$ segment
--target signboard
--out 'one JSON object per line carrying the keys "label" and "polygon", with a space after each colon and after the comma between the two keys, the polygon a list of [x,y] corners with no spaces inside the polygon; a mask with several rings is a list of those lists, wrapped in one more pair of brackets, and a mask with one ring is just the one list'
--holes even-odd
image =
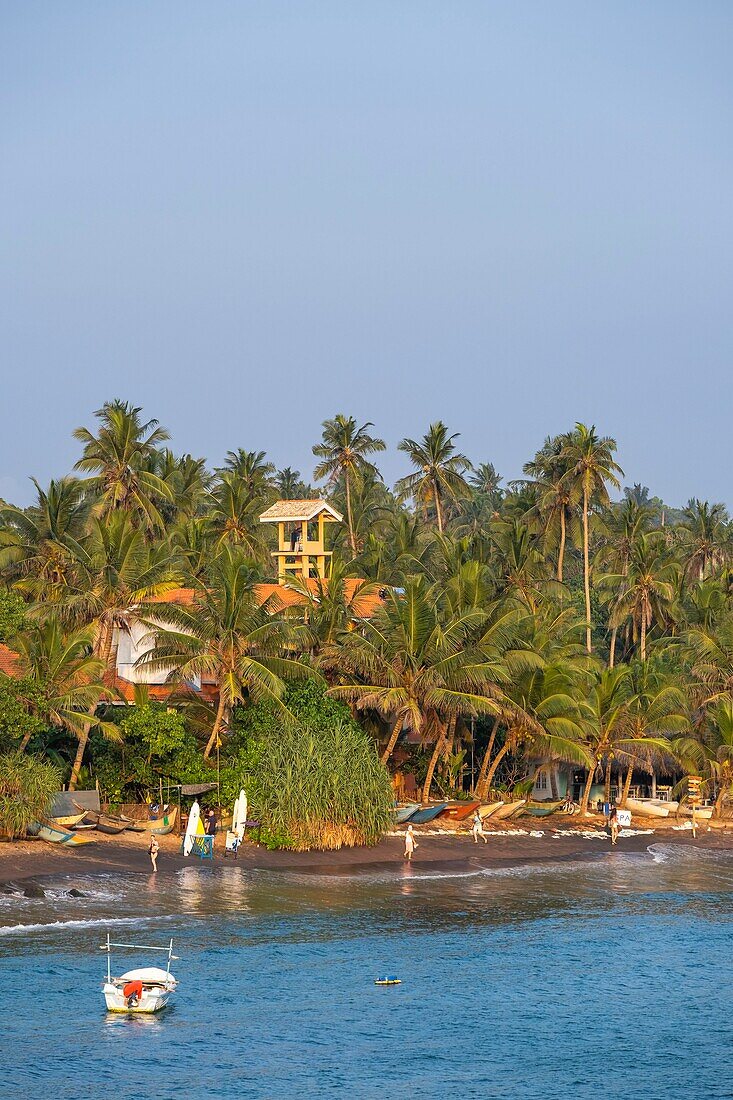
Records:
{"label": "signboard", "polygon": [[631,825],[632,816],[630,810],[626,809],[621,809],[617,811],[617,819],[618,823],[621,828],[629,828]]}

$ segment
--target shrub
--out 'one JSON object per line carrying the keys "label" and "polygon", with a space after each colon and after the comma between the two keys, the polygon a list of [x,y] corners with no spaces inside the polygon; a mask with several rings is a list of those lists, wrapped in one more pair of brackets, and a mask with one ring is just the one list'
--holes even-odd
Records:
{"label": "shrub", "polygon": [[60,773],[56,767],[35,757],[16,752],[0,756],[0,832],[12,838],[24,834],[29,825],[47,813],[60,786]]}

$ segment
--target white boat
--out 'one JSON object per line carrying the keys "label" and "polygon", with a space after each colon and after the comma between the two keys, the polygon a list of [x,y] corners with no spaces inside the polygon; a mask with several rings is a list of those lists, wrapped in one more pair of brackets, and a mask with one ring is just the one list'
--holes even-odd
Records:
{"label": "white boat", "polygon": [[679,803],[672,801],[666,801],[648,798],[628,798],[625,806],[633,812],[631,813],[662,818],[666,818],[677,810]]}
{"label": "white boat", "polygon": [[[111,942],[108,932],[106,943],[100,945],[100,949],[107,952],[108,959],[106,980],[102,986],[107,1010],[115,1013],[152,1014],[165,1008],[171,996],[176,990],[177,981],[170,971],[171,962],[179,957],[173,956],[173,939],[167,947],[159,947]],[[124,972],[117,977],[113,976],[111,958],[112,948],[139,951],[155,951],[167,953],[167,968],[153,967],[141,967]]]}
{"label": "white boat", "polygon": [[527,798],[507,803],[497,808],[492,815],[494,820],[507,820],[519,813],[527,803]]}
{"label": "white boat", "polygon": [[[714,811],[714,806],[697,806],[694,811],[696,820],[710,820]],[[679,806],[679,814],[686,816],[691,817],[693,812],[693,807],[686,803]]]}
{"label": "white boat", "polygon": [[505,805],[504,801],[495,801],[497,802],[481,804],[478,811],[482,820],[485,820]]}

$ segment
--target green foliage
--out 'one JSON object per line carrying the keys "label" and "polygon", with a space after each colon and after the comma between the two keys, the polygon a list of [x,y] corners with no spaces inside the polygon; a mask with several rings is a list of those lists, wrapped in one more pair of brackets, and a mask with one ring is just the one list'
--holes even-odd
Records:
{"label": "green foliage", "polygon": [[41,708],[43,697],[42,687],[38,682],[27,679],[18,679],[0,674],[0,750],[17,747],[24,737],[30,737],[43,731],[46,727],[46,723],[32,712]]}
{"label": "green foliage", "polygon": [[254,809],[266,828],[265,843],[299,850],[324,849],[376,843],[392,821],[393,795],[388,773],[378,760],[373,742],[353,720],[347,708],[326,695],[322,686],[312,681],[289,689],[287,704],[296,721],[285,725],[279,712],[269,704],[259,704],[242,712],[233,743],[250,752],[247,774],[239,773]]}
{"label": "green foliage", "polygon": [[0,643],[6,643],[24,627],[26,615],[26,604],[18,592],[12,589],[0,589]]}
{"label": "green foliage", "polygon": [[60,773],[56,767],[38,758],[15,752],[0,756],[0,832],[12,838],[24,834],[29,825],[48,812],[54,796],[60,786]]}

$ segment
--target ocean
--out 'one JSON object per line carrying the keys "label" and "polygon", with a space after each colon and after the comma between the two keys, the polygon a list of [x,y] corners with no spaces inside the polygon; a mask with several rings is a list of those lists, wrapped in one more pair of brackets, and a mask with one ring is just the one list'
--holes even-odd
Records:
{"label": "ocean", "polygon": [[[26,1100],[267,1098],[378,1097],[606,1098],[733,1097],[731,926],[733,910],[733,854],[653,843],[645,854],[605,853],[596,860],[454,874],[400,866],[395,872],[322,875],[191,867],[174,874],[67,878],[45,883],[46,898],[0,895],[0,1001],[2,1008],[0,1095]],[[113,940],[155,944],[174,938],[179,989],[171,1009],[151,1018],[107,1015],[100,990],[107,957],[98,949],[109,929]],[[118,972],[139,964],[140,954],[119,952]],[[378,987],[374,979],[387,973],[401,977],[402,985]]]}

